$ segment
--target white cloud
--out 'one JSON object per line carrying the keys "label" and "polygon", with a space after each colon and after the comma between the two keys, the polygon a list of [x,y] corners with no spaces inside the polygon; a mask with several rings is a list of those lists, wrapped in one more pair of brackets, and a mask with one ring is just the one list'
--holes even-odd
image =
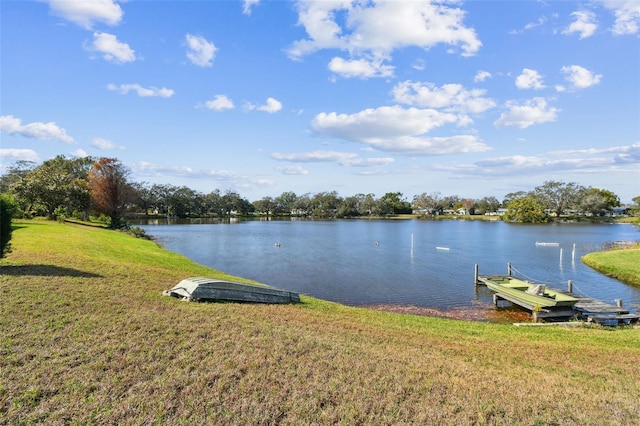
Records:
{"label": "white cloud", "polygon": [[483,82],[488,79],[492,77],[492,75],[490,72],[481,70],[477,72],[474,78],[474,82]]}
{"label": "white cloud", "polygon": [[413,63],[412,68],[419,71],[422,71],[426,69],[426,64],[424,60],[422,59],[418,59]]}
{"label": "white cloud", "polygon": [[78,149],[71,152],[71,154],[72,156],[80,158],[85,158],[89,156],[89,155],[85,150],[81,149]]}
{"label": "white cloud", "polygon": [[272,153],[271,158],[281,161],[308,163],[324,162],[341,164],[342,166],[365,167],[379,166],[393,163],[394,159],[389,157],[381,158],[360,158],[358,154],[352,153],[332,151],[313,151],[315,152],[297,153]]}
{"label": "white cloud", "polygon": [[597,155],[602,156],[611,154],[615,163],[627,164],[634,163],[640,163],[640,141],[627,146],[617,146],[605,148],[595,148],[571,150],[560,150],[549,153],[550,155],[562,157],[575,156],[583,157],[588,156],[593,156]]}
{"label": "white cloud", "polygon": [[0,158],[12,161],[23,161],[40,162],[38,154],[34,151],[30,149],[13,149],[10,148],[6,149],[0,149]]}
{"label": "white cloud", "polygon": [[457,121],[457,115],[439,112],[433,109],[403,108],[399,106],[385,107],[373,109],[367,109],[354,114],[320,113],[312,120],[312,128],[318,133],[347,140],[360,141],[378,137],[390,138],[408,135],[416,135],[423,134],[435,128]]}
{"label": "white cloud", "polygon": [[497,127],[513,127],[526,128],[534,125],[556,120],[558,109],[548,106],[544,98],[538,97],[531,100],[527,101],[522,105],[518,105],[514,103],[507,103],[509,111],[502,113],[500,117],[493,125]]}
{"label": "white cloud", "polygon": [[391,139],[377,138],[366,141],[372,147],[378,150],[408,156],[426,156],[447,155],[488,151],[490,148],[483,143],[477,136],[471,135],[458,135],[443,137],[409,136],[411,135]]}
{"label": "white cloud", "polygon": [[520,89],[532,89],[539,90],[545,87],[542,81],[542,77],[537,71],[530,69],[524,68],[521,75],[517,77],[515,82],[516,86]]}
{"label": "white cloud", "polygon": [[509,31],[509,34],[521,34],[525,32],[541,26],[545,24],[547,21],[547,17],[543,16],[540,16],[537,21],[528,23],[521,29],[519,30],[513,30]]}
{"label": "white cloud", "polygon": [[121,149],[125,148],[121,146],[117,147],[115,143],[110,140],[102,138],[95,138],[91,141],[90,145],[101,150]]}
{"label": "white cloud", "polygon": [[272,153],[271,158],[281,161],[300,162],[306,163],[319,162],[336,162],[341,163],[358,157],[358,155],[354,153],[331,151],[313,151],[315,152],[297,153]]}
{"label": "white cloud", "polygon": [[211,67],[216,51],[218,50],[212,42],[207,41],[204,37],[187,34],[186,37],[187,45],[188,49],[186,55],[189,60],[194,64],[203,67]]}
{"label": "white cloud", "polygon": [[572,65],[570,66],[563,66],[561,70],[567,80],[574,89],[582,89],[590,87],[599,83],[603,75],[593,73],[593,72],[583,67],[576,65]]}
{"label": "white cloud", "polygon": [[215,95],[214,99],[205,102],[206,108],[217,111],[221,111],[227,109],[233,109],[234,105],[231,99],[224,95]]}
{"label": "white cloud", "polygon": [[334,57],[329,63],[328,68],[333,72],[347,78],[354,77],[362,78],[383,77],[392,77],[394,72],[394,67],[389,65],[383,65],[380,60],[372,61],[364,59],[346,60],[339,57]]}
{"label": "white cloud", "polygon": [[138,84],[122,84],[118,86],[114,84],[108,84],[107,87],[108,90],[117,92],[121,94],[125,95],[132,91],[136,93],[140,97],[156,97],[169,98],[175,94],[173,90],[165,88],[160,88],[152,87],[146,88]]}
{"label": "white cloud", "polygon": [[74,143],[74,139],[67,134],[65,129],[60,127],[54,122],[42,123],[44,122],[36,122],[22,125],[21,120],[10,115],[5,116],[0,116],[0,133],[15,134],[25,137],[41,140],[55,140],[69,144]]}
{"label": "white cloud", "polygon": [[254,7],[260,3],[260,0],[244,0],[243,3],[243,14],[250,15],[251,15],[252,9]]}
{"label": "white cloud", "polygon": [[640,164],[640,141],[628,147],[620,147],[622,148],[619,153],[618,152],[614,158],[614,161],[619,164]]}
{"label": "white cloud", "polygon": [[120,42],[115,35],[102,32],[97,32],[93,34],[94,39],[91,44],[85,42],[85,49],[89,51],[95,51],[101,53],[104,59],[110,62],[121,64],[135,61],[136,59],[135,51],[128,46],[128,44]]}
{"label": "white cloud", "polygon": [[496,106],[494,101],[488,98],[482,97],[486,94],[486,90],[480,89],[465,89],[461,84],[445,84],[440,87],[436,87],[433,83],[405,81],[397,84],[392,91],[395,101],[405,104],[410,105],[428,108],[442,108],[450,112],[456,111],[461,112],[480,113]]}
{"label": "white cloud", "polygon": [[447,170],[462,175],[479,176],[488,177],[493,176],[497,177],[531,175],[541,175],[547,177],[556,172],[566,176],[570,172],[593,173],[604,173],[613,171],[620,172],[629,171],[636,174],[638,169],[625,169],[625,166],[640,164],[640,142],[627,146],[620,146],[603,149],[592,149],[553,151],[535,155],[515,155],[489,158],[470,164],[464,164],[450,167],[444,166],[438,166],[442,170]]}
{"label": "white cloud", "polygon": [[398,106],[364,110],[355,114],[320,113],[312,120],[312,128],[317,134],[365,144],[374,149],[406,155],[435,155],[484,151],[490,149],[475,136],[463,135],[448,137],[425,137],[426,133],[435,128],[457,122],[461,119],[455,114],[442,113],[433,109],[403,108]]}
{"label": "white cloud", "polygon": [[97,148],[102,150],[106,150],[115,148],[115,144],[111,141],[106,139],[100,138],[94,138],[91,143],[91,145]]}
{"label": "white cloud", "polygon": [[636,0],[601,0],[601,2],[605,7],[613,12],[615,17],[615,22],[611,32],[615,35],[627,35],[639,33],[640,25],[640,3]]}
{"label": "white cloud", "polygon": [[576,11],[571,14],[575,19],[563,32],[563,34],[570,35],[574,33],[578,33],[580,39],[583,39],[592,36],[598,28],[596,21],[596,16],[594,12],[582,10],[580,11]]}
{"label": "white cloud", "polygon": [[310,172],[309,171],[303,167],[299,165],[294,165],[290,166],[280,166],[276,167],[276,170],[285,175],[306,175]]}
{"label": "white cloud", "polygon": [[118,3],[112,0],[73,1],[67,0],[49,0],[48,2],[52,13],[76,24],[88,30],[92,29],[94,23],[104,23],[108,25],[115,25],[119,24],[123,16],[123,12]]}
{"label": "white cloud", "polygon": [[[298,23],[305,28],[308,38],[296,41],[290,47],[287,52],[292,59],[299,59],[314,52],[325,49],[336,49],[349,52],[353,60],[366,58],[368,62],[387,60],[395,49],[414,46],[427,50],[437,45],[442,44],[459,48],[463,56],[474,56],[482,45],[474,29],[464,25],[465,13],[459,8],[446,6],[442,2],[420,1],[334,1],[317,0],[296,2],[298,14]],[[362,67],[363,63],[339,63],[334,61],[333,68],[349,65]],[[380,72],[374,76],[381,76]]]}
{"label": "white cloud", "polygon": [[233,188],[249,188],[259,186],[269,185],[273,182],[267,179],[252,177],[232,171],[215,169],[197,169],[187,166],[170,166],[157,164],[146,162],[139,162],[131,164],[131,170],[136,176],[143,177],[160,177],[164,179],[168,176],[206,181],[209,185]]}
{"label": "white cloud", "polygon": [[282,104],[277,100],[275,98],[269,97],[267,100],[265,105],[259,106],[258,105],[257,110],[266,112],[271,114],[280,111],[282,108]]}

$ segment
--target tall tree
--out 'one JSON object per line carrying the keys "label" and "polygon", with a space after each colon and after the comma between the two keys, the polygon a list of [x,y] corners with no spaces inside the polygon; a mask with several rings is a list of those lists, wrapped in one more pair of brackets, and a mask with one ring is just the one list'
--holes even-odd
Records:
{"label": "tall tree", "polygon": [[53,218],[60,214],[64,215],[75,211],[85,211],[89,209],[90,191],[87,184],[88,174],[94,161],[91,157],[68,159],[62,155],[44,162],[12,185],[12,192],[20,204],[29,204],[31,208]]}
{"label": "tall tree", "polygon": [[229,190],[220,198],[220,203],[222,210],[226,216],[231,217],[233,211],[243,214],[251,212],[255,210],[254,206],[247,200],[241,197],[238,193],[234,191]]}
{"label": "tall tree", "polygon": [[381,197],[380,201],[387,206],[391,213],[396,214],[410,214],[412,210],[411,208],[411,204],[406,201],[403,197],[403,194],[400,192],[389,192]]}
{"label": "tall tree", "polygon": [[336,213],[343,201],[342,196],[341,198],[335,190],[330,192],[320,192],[315,194],[311,197],[309,207],[313,216],[326,218],[330,217],[334,217]]}
{"label": "tall tree", "polygon": [[110,227],[116,229],[124,226],[123,215],[128,204],[134,201],[134,191],[132,187],[128,182],[128,178],[130,171],[118,160],[114,158],[102,158],[93,163],[93,168],[89,175],[89,187],[91,191],[91,204],[93,209],[110,217]]}
{"label": "tall tree", "polygon": [[588,212],[595,216],[598,215],[609,212],[615,207],[620,205],[619,197],[611,191],[597,188],[589,188],[582,191],[580,198],[580,207],[584,212]]}
{"label": "tall tree", "polygon": [[357,196],[349,196],[351,197],[346,197],[340,205],[336,212],[336,216],[340,218],[349,217],[355,217],[359,215],[359,200]]}
{"label": "tall tree", "polygon": [[481,214],[489,213],[497,211],[501,204],[496,197],[491,196],[485,197],[479,200],[476,204],[475,209],[476,213],[483,213]]}
{"label": "tall tree", "polygon": [[275,212],[281,214],[291,214],[294,209],[295,204],[298,198],[294,192],[283,192],[280,196],[276,197],[274,201],[276,205],[275,208]]}
{"label": "tall tree", "polygon": [[635,196],[637,197],[632,198],[632,200],[634,203],[630,208],[631,213],[635,216],[636,216],[640,215],[640,196]]}
{"label": "tall tree", "polygon": [[525,191],[517,191],[515,192],[509,193],[504,196],[502,203],[502,207],[506,208],[508,205],[512,200],[520,198],[524,198],[530,196],[531,194]]}
{"label": "tall tree", "polygon": [[5,193],[10,192],[11,188],[18,182],[29,174],[36,166],[36,162],[21,160],[8,167],[6,172],[0,177],[0,193]]}
{"label": "tall tree", "polygon": [[442,195],[440,192],[434,192],[430,194],[424,193],[414,196],[413,201],[413,207],[417,210],[423,209],[429,214],[434,215],[438,214],[441,209]]}
{"label": "tall tree", "polygon": [[558,181],[545,181],[542,185],[535,188],[533,193],[543,207],[555,213],[556,217],[560,217],[566,209],[576,207],[579,199],[579,195],[584,188],[574,182],[567,183]]}
{"label": "tall tree", "polygon": [[134,202],[137,208],[138,212],[143,212],[148,217],[150,210],[156,208],[157,200],[152,191],[149,183],[144,182],[140,183],[134,182],[131,185],[134,192]]}
{"label": "tall tree", "polygon": [[510,201],[507,207],[507,211],[503,216],[503,220],[507,222],[539,223],[546,222],[547,217],[542,206],[535,197],[529,196],[528,197],[516,198]]}
{"label": "tall tree", "polygon": [[367,194],[357,194],[356,196],[359,201],[358,208],[360,216],[370,216],[375,213],[378,204],[373,193]]}
{"label": "tall tree", "polygon": [[261,199],[257,200],[252,203],[256,211],[260,213],[264,213],[268,219],[273,211],[275,210],[277,205],[273,198],[269,196],[266,196]]}
{"label": "tall tree", "polygon": [[222,216],[223,213],[221,203],[221,197],[220,192],[217,188],[216,190],[204,195],[204,205],[206,213],[210,214],[214,213],[219,216]]}

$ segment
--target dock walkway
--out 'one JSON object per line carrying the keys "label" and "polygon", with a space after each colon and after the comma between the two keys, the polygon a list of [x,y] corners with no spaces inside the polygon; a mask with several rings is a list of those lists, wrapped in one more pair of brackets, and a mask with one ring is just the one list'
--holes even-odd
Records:
{"label": "dock walkway", "polygon": [[[498,292],[494,292],[493,299],[495,306],[498,306],[499,300],[505,300],[511,303],[519,306],[531,312],[533,321],[538,323],[538,320],[556,321],[560,320],[573,319],[590,322],[594,322],[605,325],[614,325],[636,323],[640,322],[640,315],[633,313],[622,307],[621,301],[614,305],[589,297],[582,296],[569,291],[548,287],[551,290],[579,299],[572,307],[565,306],[561,307],[542,308],[526,304],[522,301],[508,295]],[[476,267],[476,272],[475,285],[486,285],[480,278],[489,278],[489,276],[478,276]]]}

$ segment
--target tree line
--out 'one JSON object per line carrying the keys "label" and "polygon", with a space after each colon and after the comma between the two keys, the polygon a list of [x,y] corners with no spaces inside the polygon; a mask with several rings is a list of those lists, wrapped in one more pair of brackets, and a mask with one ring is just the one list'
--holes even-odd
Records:
{"label": "tree line", "polygon": [[[507,194],[501,201],[491,195],[480,199],[461,198],[456,195],[445,196],[438,192],[417,194],[409,202],[401,192],[390,192],[378,197],[371,193],[342,197],[335,191],[298,195],[292,192],[284,192],[275,198],[267,196],[251,202],[235,191],[229,190],[223,193],[217,189],[205,193],[183,186],[130,181],[130,170],[116,158],[70,158],[58,156],[38,165],[32,162],[20,161],[9,167],[0,178],[0,192],[13,200],[17,212],[26,217],[40,215],[52,218],[73,217],[86,220],[93,216],[102,216],[113,229],[127,226],[124,218],[130,215],[155,215],[181,218],[196,217],[229,217],[234,215],[296,216],[326,218],[375,217],[413,213],[426,217],[447,214],[453,211],[468,214],[484,214],[506,209],[504,220],[526,222],[542,222],[553,216],[560,216],[572,210],[595,216],[607,214],[620,204],[619,196],[609,190],[582,186],[572,182],[548,181],[528,192],[523,191]],[[640,205],[640,196],[634,199],[636,210]]]}

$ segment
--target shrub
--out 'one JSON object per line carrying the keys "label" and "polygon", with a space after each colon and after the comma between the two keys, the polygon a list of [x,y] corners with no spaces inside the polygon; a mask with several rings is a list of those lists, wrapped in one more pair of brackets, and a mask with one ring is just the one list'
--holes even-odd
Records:
{"label": "shrub", "polygon": [[151,236],[146,233],[145,229],[142,228],[137,226],[126,227],[126,233],[135,237],[150,240],[154,239]]}
{"label": "shrub", "polygon": [[5,254],[11,252],[11,245],[10,243],[12,231],[12,220],[18,209],[18,205],[12,197],[6,194],[0,194],[0,258],[4,257]]}

